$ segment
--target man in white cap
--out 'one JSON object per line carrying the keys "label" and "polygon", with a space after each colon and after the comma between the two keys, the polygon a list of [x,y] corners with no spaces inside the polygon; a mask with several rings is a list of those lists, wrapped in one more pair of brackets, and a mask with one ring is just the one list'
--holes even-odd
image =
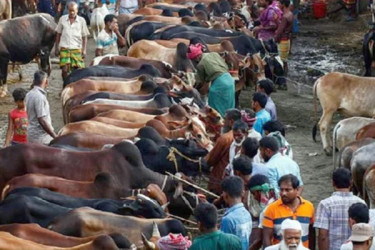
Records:
{"label": "man in white cap", "polygon": [[368,250],[371,248],[374,232],[370,224],[364,223],[358,223],[353,225],[352,229],[352,233],[349,239],[353,244],[353,250]]}
{"label": "man in white cap", "polygon": [[278,244],[267,247],[265,250],[306,250],[309,248],[304,247],[302,243],[301,236],[302,238],[302,229],[301,224],[296,220],[286,219],[282,222],[281,227],[282,237],[283,237],[282,241]]}

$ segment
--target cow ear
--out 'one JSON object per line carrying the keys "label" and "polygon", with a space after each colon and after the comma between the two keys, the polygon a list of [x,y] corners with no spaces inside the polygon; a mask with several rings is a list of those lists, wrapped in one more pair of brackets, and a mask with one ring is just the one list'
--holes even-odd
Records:
{"label": "cow ear", "polygon": [[180,128],[181,127],[185,125],[186,125],[186,121],[168,121],[167,124],[174,129]]}

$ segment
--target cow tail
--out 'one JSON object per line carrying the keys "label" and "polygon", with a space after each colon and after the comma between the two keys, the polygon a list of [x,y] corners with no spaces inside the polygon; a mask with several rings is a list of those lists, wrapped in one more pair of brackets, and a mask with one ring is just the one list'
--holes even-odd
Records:
{"label": "cow tail", "polygon": [[340,124],[339,123],[334,127],[333,134],[333,167],[335,170],[336,166],[336,154],[335,156],[336,148],[337,135],[337,131],[340,127]]}
{"label": "cow tail", "polygon": [[314,112],[314,116],[315,122],[314,126],[312,130],[312,137],[315,143],[316,141],[316,137],[318,121],[317,114],[317,95],[317,85],[318,85],[320,81],[320,77],[315,83],[313,87],[313,98]]}
{"label": "cow tail", "polygon": [[6,195],[7,194],[9,189],[10,189],[10,185],[8,184],[3,188],[1,196],[1,200],[4,200]]}

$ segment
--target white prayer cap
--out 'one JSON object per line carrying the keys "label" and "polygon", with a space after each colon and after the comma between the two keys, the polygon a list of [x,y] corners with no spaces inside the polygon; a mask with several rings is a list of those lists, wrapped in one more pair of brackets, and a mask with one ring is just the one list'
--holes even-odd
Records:
{"label": "white prayer cap", "polygon": [[297,230],[302,231],[302,229],[301,224],[296,220],[286,219],[282,222],[281,226],[281,230],[283,231],[287,229],[293,229]]}

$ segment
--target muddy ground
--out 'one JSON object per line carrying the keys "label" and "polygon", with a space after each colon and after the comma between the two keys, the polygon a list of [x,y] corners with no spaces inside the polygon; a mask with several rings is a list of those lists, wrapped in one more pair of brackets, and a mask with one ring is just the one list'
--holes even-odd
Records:
{"label": "muddy ground", "polygon": [[[333,169],[331,158],[324,155],[320,142],[314,143],[311,137],[311,129],[315,122],[313,110],[312,85],[317,78],[327,72],[334,71],[346,72],[354,74],[363,74],[363,61],[361,55],[361,46],[362,38],[367,28],[367,23],[370,18],[369,14],[360,16],[357,21],[349,23],[344,22],[342,18],[314,20],[312,18],[300,20],[300,31],[293,41],[292,54],[290,59],[288,91],[279,91],[271,95],[277,106],[279,119],[287,126],[287,139],[293,147],[294,156],[300,167],[305,186],[303,196],[317,205],[320,200],[329,196],[332,190],[330,177]],[[57,132],[63,125],[60,96],[62,81],[57,64],[53,64],[53,70],[49,79],[48,98],[50,103],[53,125]],[[19,82],[8,85],[10,91],[17,87],[29,88],[34,72],[37,68],[37,64],[33,63],[22,67],[24,78],[21,83],[17,80],[18,74],[13,72],[9,76],[9,82]],[[7,119],[7,113],[14,107],[10,96],[0,101],[0,145],[2,145],[5,135]],[[240,103],[242,107],[250,107],[251,90],[242,92]],[[86,63],[89,63],[94,56],[95,45],[90,37]],[[336,121],[342,118],[335,116]]]}

